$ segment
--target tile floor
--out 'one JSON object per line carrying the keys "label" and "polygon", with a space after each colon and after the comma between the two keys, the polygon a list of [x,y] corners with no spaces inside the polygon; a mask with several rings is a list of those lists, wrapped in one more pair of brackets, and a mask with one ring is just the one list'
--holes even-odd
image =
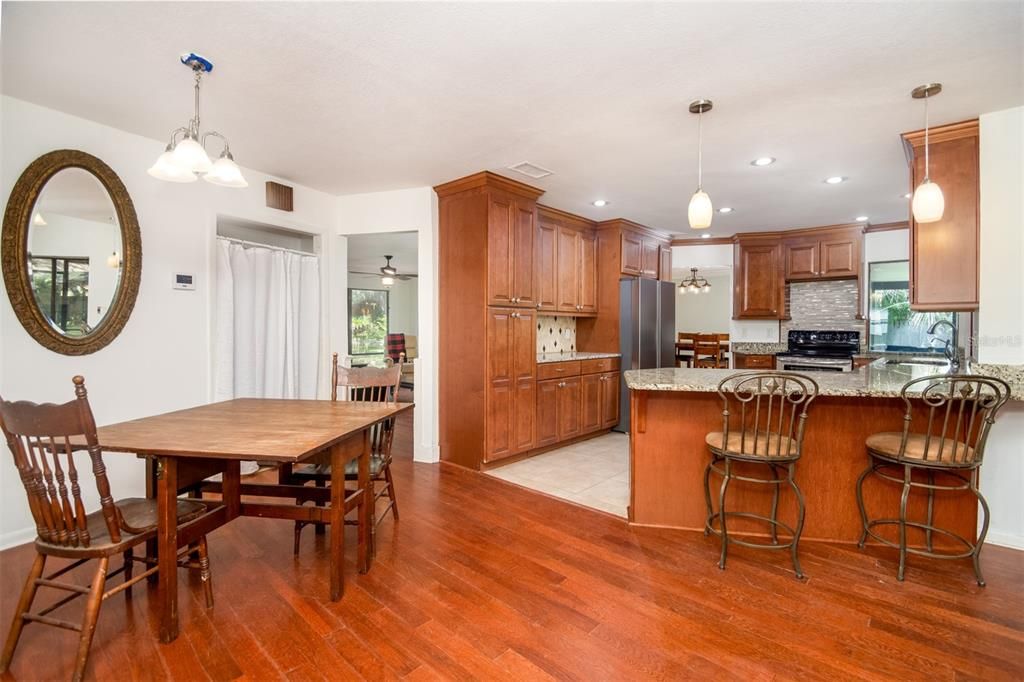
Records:
{"label": "tile floor", "polygon": [[488,471],[490,475],[509,482],[626,518],[629,499],[629,464],[628,435],[612,432],[607,434]]}

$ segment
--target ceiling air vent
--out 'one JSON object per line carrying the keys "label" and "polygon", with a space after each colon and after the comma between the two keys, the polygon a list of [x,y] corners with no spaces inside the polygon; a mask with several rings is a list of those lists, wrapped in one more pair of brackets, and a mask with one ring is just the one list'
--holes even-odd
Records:
{"label": "ceiling air vent", "polygon": [[525,161],[508,167],[510,169],[525,175],[533,179],[540,179],[552,175],[554,172],[547,169]]}

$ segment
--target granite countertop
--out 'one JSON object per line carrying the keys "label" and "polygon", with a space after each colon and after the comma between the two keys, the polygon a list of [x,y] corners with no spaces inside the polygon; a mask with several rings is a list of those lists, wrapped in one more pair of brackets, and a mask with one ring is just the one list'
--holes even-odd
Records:
{"label": "granite countertop", "polygon": [[[819,384],[819,396],[884,397],[899,397],[902,387],[910,380],[946,372],[945,366],[912,365],[890,365],[882,358],[857,370],[845,373],[833,372],[813,372],[813,379]],[[716,392],[720,381],[738,370],[728,369],[713,369],[665,368],[665,369],[631,370],[625,372],[625,381],[631,390]],[[999,376],[1011,385],[1011,400],[1024,401],[1024,370],[1018,368],[1014,371],[992,371],[990,366],[974,368],[973,372]]]}
{"label": "granite countertop", "polygon": [[565,352],[537,353],[537,363],[542,364],[555,362],[581,360],[608,358],[616,358],[620,357],[621,353],[586,352],[580,351],[569,351]]}
{"label": "granite countertop", "polygon": [[787,343],[758,342],[736,341],[730,341],[730,348],[734,353],[757,354],[774,354],[786,351],[788,348]]}

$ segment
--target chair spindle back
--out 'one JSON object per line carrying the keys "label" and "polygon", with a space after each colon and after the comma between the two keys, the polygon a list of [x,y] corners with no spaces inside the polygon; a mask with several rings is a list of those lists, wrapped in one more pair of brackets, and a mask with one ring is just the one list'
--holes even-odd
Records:
{"label": "chair spindle back", "polygon": [[740,432],[740,454],[748,455],[758,454],[788,458],[799,457],[802,453],[802,443],[809,406],[818,393],[818,384],[808,376],[787,372],[743,372],[728,376],[719,383],[718,392],[723,401],[723,443],[728,442],[730,432]]}
{"label": "chair spindle back", "polygon": [[[903,432],[898,459],[902,461],[905,457],[913,413],[913,401],[921,401],[927,409],[927,429],[925,435],[923,461],[949,463],[959,465],[980,465],[989,431],[997,413],[1008,400],[1010,393],[1010,386],[1002,379],[977,375],[952,374],[923,377],[906,383],[900,392],[906,406]],[[918,464],[922,459],[914,458]]]}
{"label": "chair spindle back", "polygon": [[[339,400],[339,388],[341,400],[363,402],[397,403],[402,371],[402,362],[381,368],[362,367],[356,368],[339,366],[338,354],[334,352],[332,374],[332,400]],[[394,417],[373,426],[370,433],[372,453],[389,457],[393,435]]]}
{"label": "chair spindle back", "polygon": [[713,362],[715,368],[719,367],[720,362],[721,350],[717,334],[696,334],[693,338],[693,352],[695,363]]}
{"label": "chair spindle back", "polygon": [[[0,424],[26,492],[39,537],[48,543],[77,547],[88,547],[91,541],[74,454],[72,438],[84,437],[107,529],[112,541],[121,541],[119,511],[113,501],[83,377],[76,375],[73,379],[76,399],[64,404],[38,404],[26,401],[11,402],[0,399]],[[61,461],[62,455],[67,464],[66,476]]]}

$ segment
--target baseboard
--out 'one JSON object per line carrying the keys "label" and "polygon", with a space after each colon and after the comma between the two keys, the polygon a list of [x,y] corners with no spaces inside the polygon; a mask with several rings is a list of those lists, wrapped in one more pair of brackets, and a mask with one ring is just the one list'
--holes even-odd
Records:
{"label": "baseboard", "polygon": [[36,535],[36,529],[32,527],[16,530],[0,535],[0,550],[4,550],[27,543],[35,539]]}
{"label": "baseboard", "polygon": [[986,538],[986,544],[990,544],[1020,550],[1024,550],[1024,536],[996,531],[990,530]]}

